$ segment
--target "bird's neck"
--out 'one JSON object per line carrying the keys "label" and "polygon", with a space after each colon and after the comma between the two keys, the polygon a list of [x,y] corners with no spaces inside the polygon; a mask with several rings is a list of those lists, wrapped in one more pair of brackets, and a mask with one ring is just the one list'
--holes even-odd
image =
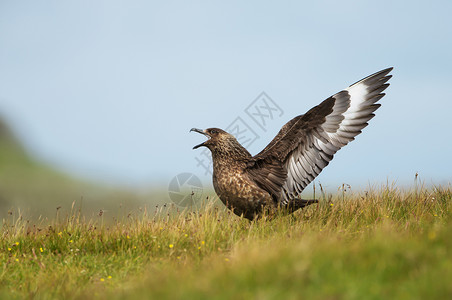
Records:
{"label": "bird's neck", "polygon": [[235,163],[252,157],[250,153],[242,146],[238,142],[233,144],[229,144],[221,146],[211,150],[212,154],[213,162],[218,161],[218,162],[235,164]]}

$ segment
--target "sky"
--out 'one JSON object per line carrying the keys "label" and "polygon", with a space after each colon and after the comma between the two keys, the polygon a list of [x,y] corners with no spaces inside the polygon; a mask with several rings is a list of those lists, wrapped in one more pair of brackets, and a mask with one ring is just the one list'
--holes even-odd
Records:
{"label": "sky", "polygon": [[[452,1],[447,1],[186,1],[4,1],[0,2],[0,117],[6,121],[36,159],[74,176],[114,185],[129,186],[166,186],[176,175],[187,172],[199,177],[206,186],[211,186],[210,174],[198,161],[209,161],[202,149],[192,150],[193,146],[204,141],[203,136],[189,131],[192,127],[202,128],[215,127],[233,129],[239,127],[251,134],[245,141],[250,152],[256,154],[267,145],[286,122],[362,78],[387,67],[394,67],[392,79],[375,117],[356,140],[338,152],[334,159],[315,181],[332,188],[347,183],[356,187],[392,182],[411,185],[417,172],[426,184],[446,184],[452,181],[451,141],[452,81]],[[261,116],[252,114],[260,109]]]}

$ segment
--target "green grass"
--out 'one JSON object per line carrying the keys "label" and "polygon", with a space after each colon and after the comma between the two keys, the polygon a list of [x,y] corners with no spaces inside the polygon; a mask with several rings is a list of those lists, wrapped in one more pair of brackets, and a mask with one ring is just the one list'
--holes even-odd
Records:
{"label": "green grass", "polygon": [[268,216],[253,222],[238,217],[225,210],[222,204],[208,202],[196,211],[182,210],[173,206],[166,207],[161,205],[167,199],[160,193],[147,193],[139,195],[133,191],[104,187],[71,178],[32,160],[0,121],[0,252],[0,299],[133,299],[137,298],[232,299],[446,299],[452,299],[452,193],[450,187],[419,188],[416,183],[413,190],[400,190],[395,186],[372,190],[366,193],[342,193],[331,198],[322,192],[321,202],[289,216]]}
{"label": "green grass", "polygon": [[75,205],[71,213],[54,220],[34,223],[11,215],[5,218],[1,232],[0,249],[0,298],[76,299],[97,298],[133,299],[138,298],[233,299],[273,299],[277,298],[298,299],[302,297],[312,299],[445,299],[452,297],[452,213],[452,193],[449,187],[420,188],[416,191],[402,191],[393,187],[371,191],[365,194],[342,194],[289,216],[272,216],[251,222],[233,215],[219,206],[208,203],[197,211],[176,211],[175,207],[143,209],[108,224],[100,217],[85,219]]}

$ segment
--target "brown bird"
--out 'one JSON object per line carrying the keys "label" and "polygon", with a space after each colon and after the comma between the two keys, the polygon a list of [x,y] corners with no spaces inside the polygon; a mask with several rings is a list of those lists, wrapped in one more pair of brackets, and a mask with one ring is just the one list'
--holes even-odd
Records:
{"label": "brown bird", "polygon": [[234,136],[218,128],[210,128],[203,130],[194,128],[190,130],[207,136],[208,140],[194,147],[193,150],[202,146],[209,148],[212,154],[213,164],[213,183],[215,191],[223,203],[237,215],[246,217],[251,220],[260,215],[266,210],[283,209],[289,213],[319,201],[301,199],[299,195],[304,189],[329,163],[337,151],[355,138],[374,116],[373,112],[379,108],[380,104],[375,103],[385,95],[383,91],[390,85],[386,83],[392,76],[388,75],[393,68],[388,68],[367,77],[357,82],[346,89],[328,98],[318,105],[309,110],[306,114],[297,116],[284,125],[274,139],[257,155],[253,156],[238,142]]}

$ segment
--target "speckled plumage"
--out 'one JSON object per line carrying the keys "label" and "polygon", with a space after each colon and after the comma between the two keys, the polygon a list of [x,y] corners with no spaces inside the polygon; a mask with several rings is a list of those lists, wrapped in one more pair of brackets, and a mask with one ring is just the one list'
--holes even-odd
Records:
{"label": "speckled plumage", "polygon": [[381,105],[375,103],[385,95],[383,91],[390,85],[386,82],[392,77],[388,74],[393,68],[388,68],[362,79],[348,88],[330,97],[310,110],[304,115],[297,116],[284,125],[275,138],[258,154],[253,156],[230,134],[218,128],[211,128],[203,130],[193,128],[192,130],[206,135],[209,139],[193,148],[204,146],[211,150],[213,162],[213,182],[214,188],[221,201],[237,215],[253,219],[267,209],[284,208],[287,212],[291,212],[319,201],[299,199],[299,195],[303,190],[328,164],[338,150],[354,139],[374,116],[373,112]]}
{"label": "speckled plumage", "polygon": [[215,146],[210,148],[212,152],[213,164],[213,182],[214,188],[217,194],[222,201],[228,208],[233,209],[235,214],[244,216],[249,219],[254,218],[254,214],[260,210],[262,206],[267,206],[272,204],[272,198],[266,191],[261,188],[250,178],[250,174],[247,171],[247,166],[252,157],[246,149],[241,146],[233,136],[219,129],[216,129],[217,136],[221,136]]}

